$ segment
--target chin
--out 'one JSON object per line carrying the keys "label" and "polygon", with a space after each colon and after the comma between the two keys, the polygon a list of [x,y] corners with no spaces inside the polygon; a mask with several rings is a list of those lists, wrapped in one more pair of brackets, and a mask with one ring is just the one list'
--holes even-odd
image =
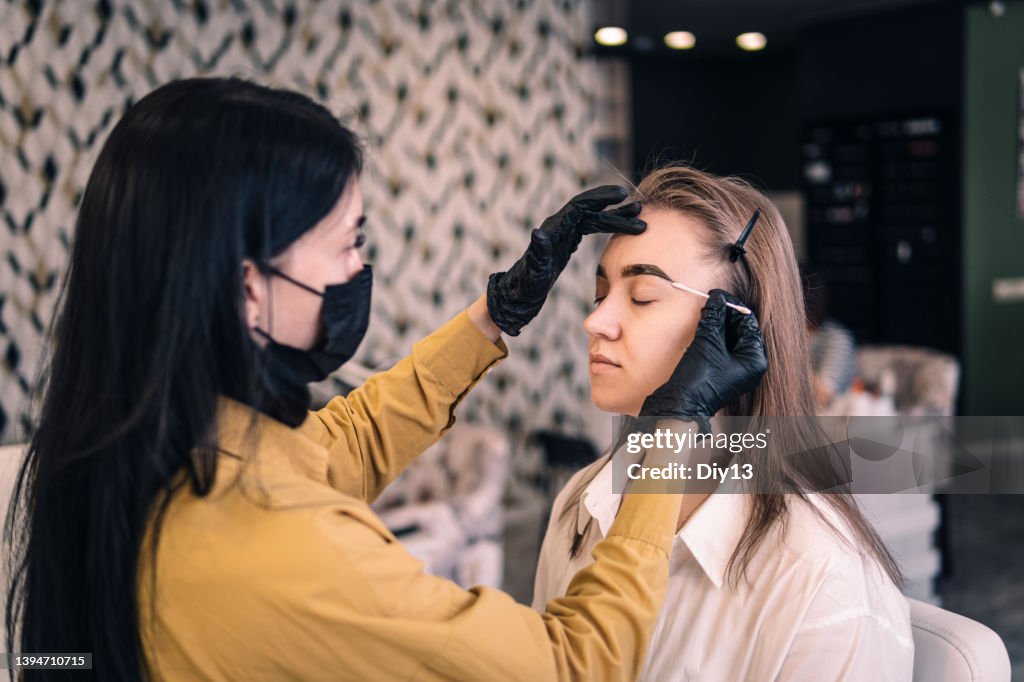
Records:
{"label": "chin", "polygon": [[616,414],[631,414],[635,415],[639,413],[638,407],[620,395],[611,395],[615,389],[595,389],[592,385],[591,390],[591,399],[594,406],[601,411]]}

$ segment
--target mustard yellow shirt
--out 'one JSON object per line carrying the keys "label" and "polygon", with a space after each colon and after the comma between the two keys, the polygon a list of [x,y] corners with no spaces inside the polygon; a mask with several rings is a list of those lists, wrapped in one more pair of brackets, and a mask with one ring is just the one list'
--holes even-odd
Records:
{"label": "mustard yellow shirt", "polygon": [[215,483],[209,494],[199,497],[185,484],[170,499],[157,544],[155,583],[151,573],[152,519],[140,554],[138,591],[143,644],[148,668],[155,680],[571,680],[636,679],[666,589],[668,562],[680,501],[677,495],[628,495],[605,540],[593,549],[594,563],[575,576],[565,596],[551,601],[543,615],[490,588],[465,589],[427,573],[367,506],[406,465],[453,426],[455,406],[491,366],[507,355],[505,344],[488,340],[463,312],[413,347],[412,354],[345,397],[337,397],[294,429],[224,397],[217,416],[218,457]]}

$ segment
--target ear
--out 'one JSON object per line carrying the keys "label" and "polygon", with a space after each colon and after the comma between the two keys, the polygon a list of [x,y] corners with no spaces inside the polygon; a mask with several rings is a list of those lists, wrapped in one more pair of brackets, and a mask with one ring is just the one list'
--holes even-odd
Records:
{"label": "ear", "polygon": [[244,307],[246,326],[250,329],[264,324],[267,316],[266,309],[268,298],[268,282],[265,276],[251,259],[243,259],[243,283],[245,300]]}

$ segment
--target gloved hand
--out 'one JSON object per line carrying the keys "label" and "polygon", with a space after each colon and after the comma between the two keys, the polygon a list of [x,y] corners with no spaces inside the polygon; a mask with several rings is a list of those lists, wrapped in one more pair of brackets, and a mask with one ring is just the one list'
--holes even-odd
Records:
{"label": "gloved hand", "polygon": [[[693,341],[683,355],[669,380],[646,399],[640,411],[640,417],[668,417],[697,422],[705,433],[710,432],[710,419],[719,409],[752,390],[758,385],[768,366],[763,339],[755,316],[742,314],[726,306],[726,302],[741,304],[737,299],[721,289],[712,289],[703,310]],[[728,348],[727,337],[732,339],[732,348]]]}
{"label": "gloved hand", "polygon": [[494,273],[489,278],[487,290],[487,307],[493,322],[507,334],[517,336],[523,326],[535,317],[543,305],[550,290],[584,235],[600,232],[609,233],[639,234],[646,229],[646,224],[637,218],[641,206],[637,201],[609,211],[603,210],[606,206],[624,201],[628,194],[627,190],[619,186],[608,185],[590,189],[578,195],[531,233],[531,242],[523,255],[508,271]]}

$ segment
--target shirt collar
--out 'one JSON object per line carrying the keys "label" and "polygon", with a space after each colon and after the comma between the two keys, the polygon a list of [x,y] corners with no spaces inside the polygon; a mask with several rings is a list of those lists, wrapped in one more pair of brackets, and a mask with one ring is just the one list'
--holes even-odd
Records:
{"label": "shirt collar", "polygon": [[[675,552],[681,543],[689,551],[716,588],[720,588],[723,584],[729,561],[742,536],[749,513],[749,495],[730,492],[715,492],[695,511],[675,537]],[[581,495],[577,520],[577,530],[581,533],[590,519],[595,520],[602,536],[607,536],[618,510],[621,494],[613,492],[612,461],[610,457]]]}
{"label": "shirt collar", "polygon": [[253,453],[260,462],[261,469],[290,470],[317,481],[326,484],[329,461],[329,454],[327,449],[314,440],[315,427],[312,421],[316,419],[315,413],[310,412],[303,423],[294,429],[245,404],[225,396],[219,396],[217,410],[217,447],[222,454],[244,460],[247,453]]}

